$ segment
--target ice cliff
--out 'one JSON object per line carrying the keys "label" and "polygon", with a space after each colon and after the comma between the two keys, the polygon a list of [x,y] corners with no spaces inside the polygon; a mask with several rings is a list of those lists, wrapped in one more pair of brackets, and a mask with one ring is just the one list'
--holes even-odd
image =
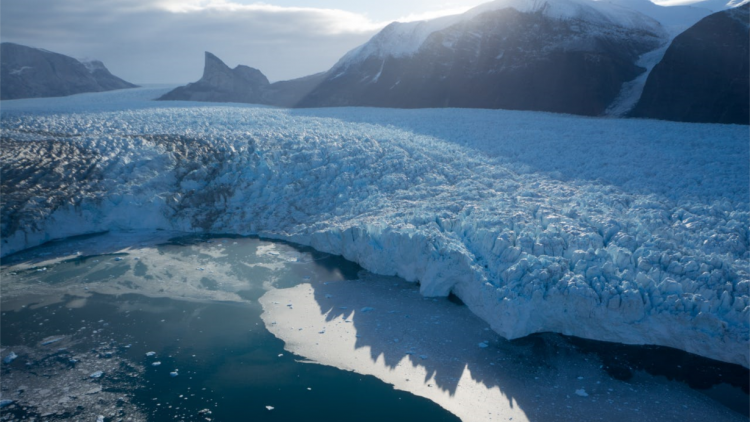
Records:
{"label": "ice cliff", "polygon": [[750,367],[748,340],[750,309],[748,258],[749,152],[746,127],[635,120],[595,119],[530,112],[443,109],[427,110],[353,109],[285,110],[244,106],[154,103],[155,92],[140,90],[42,101],[30,100],[5,103],[2,112],[2,255],[61,237],[107,230],[144,228],[250,234],[290,240],[343,256],[376,273],[397,275],[420,283],[421,293],[430,296],[454,293],[504,337],[513,338],[544,331],[623,343],[663,345]]}

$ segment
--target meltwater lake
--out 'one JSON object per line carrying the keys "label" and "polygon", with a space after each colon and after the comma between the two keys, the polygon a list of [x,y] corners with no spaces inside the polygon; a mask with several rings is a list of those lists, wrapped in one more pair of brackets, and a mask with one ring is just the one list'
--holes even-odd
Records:
{"label": "meltwater lake", "polygon": [[433,299],[420,297],[417,285],[395,277],[375,276],[343,258],[288,243],[246,237],[202,236],[157,231],[101,234],[54,242],[4,258],[2,264],[1,377],[1,420],[182,421],[288,421],[311,420],[342,421],[577,420],[747,420],[747,370],[664,348],[624,346],[542,334],[510,342],[499,337],[455,298]]}

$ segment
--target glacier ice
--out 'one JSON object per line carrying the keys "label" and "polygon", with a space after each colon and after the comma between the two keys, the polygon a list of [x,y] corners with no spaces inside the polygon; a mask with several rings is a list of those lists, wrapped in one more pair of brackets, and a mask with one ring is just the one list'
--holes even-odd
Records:
{"label": "glacier ice", "polygon": [[747,127],[635,120],[601,119],[505,110],[398,110],[358,108],[290,110],[244,105],[150,102],[161,91],[143,89],[119,93],[90,94],[60,99],[8,101],[2,108],[2,255],[6,255],[57,238],[109,230],[154,229],[250,234],[292,241],[346,257],[373,272],[418,281],[424,296],[455,294],[504,338],[515,338],[542,330],[622,343],[663,345],[750,367],[748,340],[750,313],[750,277],[748,273],[749,159]]}

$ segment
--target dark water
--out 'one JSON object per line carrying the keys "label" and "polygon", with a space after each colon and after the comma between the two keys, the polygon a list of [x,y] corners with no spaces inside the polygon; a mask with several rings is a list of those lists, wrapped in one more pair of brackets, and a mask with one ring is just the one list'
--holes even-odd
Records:
{"label": "dark water", "polygon": [[[285,352],[283,343],[266,330],[260,318],[262,310],[257,300],[265,291],[263,284],[272,278],[276,287],[286,287],[302,282],[355,278],[361,268],[341,258],[290,245],[276,244],[282,251],[262,254],[255,260],[262,263],[285,255],[291,262],[283,268],[247,267],[247,257],[258,256],[257,248],[271,243],[255,239],[181,238],[142,252],[137,262],[131,254],[80,257],[61,263],[42,272],[33,269],[3,275],[30,284],[64,285],[74,283],[92,285],[102,280],[128,285],[135,291],[145,289],[144,280],[156,283],[162,278],[184,278],[165,259],[185,264],[184,271],[196,271],[192,265],[210,260],[222,268],[223,277],[216,277],[204,269],[195,284],[209,293],[224,288],[237,293],[243,301],[181,300],[130,293],[120,295],[92,293],[79,308],[67,306],[77,299],[66,295],[59,303],[38,307],[31,303],[19,310],[2,312],[0,340],[3,345],[35,345],[51,335],[71,335],[78,353],[114,350],[118,357],[145,367],[144,373],[123,384],[103,381],[104,387],[132,391],[132,401],[152,420],[203,420],[228,421],[250,420],[279,421],[302,420],[359,421],[409,420],[458,421],[456,417],[429,400],[397,390],[375,378],[324,366],[304,363],[302,358]],[[225,274],[230,274],[243,283],[226,286]],[[206,249],[222,250],[222,256],[206,255]],[[22,357],[11,366],[13,370],[23,370]],[[179,375],[173,378],[169,373],[176,370]],[[174,282],[189,285],[192,280]],[[145,356],[153,350],[156,356]],[[157,265],[162,271],[151,270]]]}
{"label": "dark water", "polygon": [[[0,345],[36,347],[50,336],[69,336],[74,352],[106,359],[110,352],[122,361],[119,366],[131,364],[144,368],[141,373],[123,370],[100,381],[105,390],[126,396],[150,420],[278,421],[301,420],[352,421],[457,421],[456,417],[429,400],[395,389],[375,378],[320,365],[309,364],[284,350],[284,344],[265,329],[258,300],[270,287],[285,288],[304,282],[314,283],[356,279],[362,268],[342,258],[281,242],[270,242],[252,238],[186,236],[116,254],[94,254],[98,239],[85,237],[48,246],[3,260]],[[626,381],[642,372],[687,384],[742,415],[748,416],[750,405],[748,398],[748,369],[721,363],[672,349],[648,346],[629,346],[570,338],[551,334],[538,334],[515,341],[531,344],[536,355],[555,354],[558,347],[571,347],[595,356],[612,378]],[[11,372],[35,371],[44,377],[41,363],[24,367],[24,354],[16,361],[3,367],[3,398],[8,397],[7,376]],[[16,264],[44,260],[60,250],[75,251],[80,248],[85,253],[58,263],[20,268]],[[17,418],[39,416],[30,408],[10,407],[0,412]],[[38,360],[54,359],[67,363],[67,358],[51,352]],[[61,414],[57,419],[76,419],[73,414]],[[22,307],[14,302],[30,295]],[[68,365],[64,370],[75,371],[75,365]],[[460,305],[458,298],[448,298]]]}
{"label": "dark water", "polygon": [[[75,332],[88,322],[106,321],[105,335],[78,343],[82,350],[95,349],[103,342],[116,344],[122,356],[146,367],[145,376],[131,381],[136,384],[134,401],[151,415],[150,420],[196,420],[200,410],[209,408],[215,420],[301,420],[362,421],[402,420],[426,418],[437,421],[456,421],[455,417],[430,401],[395,389],[371,376],[363,376],[329,367],[300,363],[300,358],[283,351],[283,343],[265,330],[259,318],[261,311],[259,305],[251,303],[201,303],[149,297],[134,294],[118,296],[93,294],[83,308],[73,309],[57,304],[34,310],[26,308],[17,312],[6,312],[2,319],[2,344],[35,344],[50,334]],[[44,319],[49,319],[43,330],[29,329]],[[146,357],[148,351],[156,351],[156,357]],[[172,377],[168,374],[176,369],[180,376]],[[150,366],[155,360],[162,363],[157,367]],[[274,411],[267,410],[265,406],[274,406]]]}

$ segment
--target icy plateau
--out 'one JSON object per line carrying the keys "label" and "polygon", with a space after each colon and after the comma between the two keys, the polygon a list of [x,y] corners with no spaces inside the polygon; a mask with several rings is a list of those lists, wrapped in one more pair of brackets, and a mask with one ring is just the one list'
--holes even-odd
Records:
{"label": "icy plateau", "polygon": [[346,257],[373,272],[419,282],[422,294],[436,297],[453,292],[503,337],[514,338],[545,331],[615,342],[669,346],[716,359],[750,367],[748,237],[750,155],[747,126],[588,118],[532,112],[458,109],[399,110],[358,108],[291,110],[244,105],[151,102],[167,90],[151,88],[53,99],[4,101],[2,112],[2,256],[57,238],[88,233],[147,228],[219,233],[253,234],[292,241]]}

